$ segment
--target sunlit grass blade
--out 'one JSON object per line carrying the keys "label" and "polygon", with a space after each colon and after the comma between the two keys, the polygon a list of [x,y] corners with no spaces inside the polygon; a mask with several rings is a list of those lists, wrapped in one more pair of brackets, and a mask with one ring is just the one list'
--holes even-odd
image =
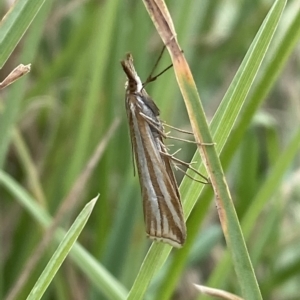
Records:
{"label": "sunlit grass blade", "polygon": [[[266,45],[261,45],[269,40],[272,35],[272,32],[280,14],[280,11],[275,11],[268,17],[269,21],[262,25],[262,29],[255,39],[236,75],[218,110],[218,114],[213,117],[210,128],[215,137],[216,145],[218,152],[223,151],[222,147],[225,146],[224,151],[227,153],[224,156],[226,162],[230,162],[228,150],[236,150],[240,140],[234,139],[229,134],[235,117],[245,101],[245,96],[240,98],[240,93],[241,89],[247,89],[243,94],[247,94],[250,89],[255,72],[253,68],[257,69],[263,57]],[[161,290],[157,295],[157,299],[170,296],[177,282],[183,268],[191,246],[198,232],[197,228],[204,218],[204,215],[208,208],[211,196],[207,191],[201,194],[201,202],[196,205],[188,221],[189,234],[186,247],[179,252],[175,253],[174,263],[170,266],[168,274],[161,286]],[[274,85],[275,79],[273,76],[282,70],[284,66],[283,62],[288,58],[296,43],[299,30],[299,26],[295,26],[299,19],[298,13],[284,38],[275,54],[276,59],[272,59],[267,70],[263,73],[264,82],[263,87],[270,86],[271,81]],[[256,93],[246,102],[245,107],[239,114],[240,116],[237,122],[238,126],[236,126],[232,129],[232,133],[236,136],[236,132],[241,133],[241,128],[247,128],[251,120],[248,116],[252,116],[257,106],[253,109],[252,101],[258,101],[262,102],[265,98],[266,94],[266,89],[264,93]],[[184,179],[180,189],[183,196],[190,204],[186,204],[189,208],[189,212],[194,202],[194,195],[198,195],[203,187],[193,183],[190,185],[188,179]],[[249,77],[250,81],[246,84],[240,77]],[[199,155],[197,152],[192,161],[199,161]],[[225,127],[231,124],[230,129]],[[225,145],[225,142],[228,137],[229,139]],[[261,88],[263,84],[258,84]],[[284,55],[281,54],[284,50]],[[286,41],[287,35],[289,37]]]}
{"label": "sunlit grass blade", "polygon": [[[126,79],[119,63],[126,53],[131,52],[142,83],[147,79],[162,49],[163,43],[142,1],[45,1],[37,13],[32,13],[30,24],[19,24],[24,19],[21,11],[10,28],[5,18],[0,26],[0,58],[5,60],[0,75],[0,82],[19,64],[31,64],[31,71],[0,92],[0,192],[0,235],[3,241],[0,258],[0,299],[26,299],[64,235],[63,226],[68,230],[87,200],[100,192],[101,196],[79,238],[83,246],[76,242],[42,297],[60,300],[77,298],[90,300],[105,299],[184,299],[197,297],[193,282],[243,296],[232,262],[224,264],[224,255],[231,257],[219,221],[212,186],[195,182],[174,170],[180,193],[187,231],[186,241],[180,250],[151,243],[146,236],[138,174],[133,172],[130,138],[124,104],[124,86]],[[300,236],[297,210],[300,175],[299,151],[286,152],[300,127],[299,90],[299,52],[296,48],[300,37],[299,17],[299,0],[288,0],[278,23],[283,1],[244,1],[200,0],[165,1],[168,6],[174,26],[168,21],[172,39],[177,39],[199,91],[212,138],[233,196],[234,204],[263,298],[298,299],[299,247]],[[175,77],[173,67],[147,86],[146,90],[160,109],[160,120],[181,129],[192,131],[187,111]],[[207,176],[196,145],[166,138],[165,142],[170,154],[182,149],[175,155]],[[122,124],[117,128],[99,161],[88,167],[98,143],[103,139],[116,117]],[[39,0],[0,1],[1,19],[12,8],[6,18],[16,17],[13,10],[20,4],[24,9],[43,2]],[[166,50],[153,75],[157,75],[173,62]],[[275,170],[282,153],[292,156],[282,169]],[[192,140],[194,136],[167,129],[171,136]],[[254,214],[247,222],[250,237],[243,232],[248,210]],[[6,42],[15,37],[16,47],[2,42],[4,30]],[[273,194],[260,194],[266,183]],[[274,176],[273,171],[282,176],[271,183],[266,182]],[[252,211],[255,201],[261,201],[262,206]],[[10,189],[9,179],[16,184]],[[11,52],[7,61],[3,56]],[[25,34],[19,39],[22,28]],[[209,152],[211,147],[202,147]]]}
{"label": "sunlit grass blade", "polygon": [[[10,86],[8,96],[9,101],[5,102],[5,113],[1,115],[0,124],[0,169],[3,166],[11,136],[10,135],[12,127],[16,121],[20,109],[21,103],[25,93],[28,76],[26,76],[19,80],[13,85]],[[30,16],[33,17],[39,8],[39,1],[27,0],[29,1],[18,1],[14,4],[22,6],[19,8],[22,9],[24,4],[26,9],[26,16],[19,15],[23,11],[17,11],[15,16],[8,22],[16,22],[17,28],[14,26],[12,31],[10,32],[11,28],[7,28],[8,33],[4,28],[1,45],[0,56],[0,67],[4,63],[10,53],[24,32],[31,21]],[[26,41],[24,41],[23,50],[19,58],[22,63],[27,64],[32,62],[38,48],[38,45],[42,36],[43,27],[49,12],[52,4],[51,1],[47,1],[35,19],[33,24],[38,25],[32,27],[28,33]],[[20,25],[23,21],[26,26]],[[4,40],[9,37],[9,41]],[[17,16],[18,20],[14,20]],[[32,68],[34,68],[34,64],[32,64]],[[34,11],[28,11],[32,9]],[[7,24],[10,26],[13,24]]]}
{"label": "sunlit grass blade", "polygon": [[90,201],[84,208],[75,220],[71,227],[68,231],[55,252],[48,263],[43,272],[34,286],[27,298],[28,300],[41,299],[45,291],[49,285],[73,246],[85,225],[94,207],[99,196]]}
{"label": "sunlit grass blade", "polygon": [[[93,257],[81,246],[76,242],[70,254],[74,261],[86,275],[95,285],[101,291],[110,299],[124,299],[127,293],[125,288]],[[14,179],[2,171],[0,171],[0,184],[4,186],[16,199],[32,216],[42,227],[49,227],[52,221],[51,216],[41,207],[35,201]],[[58,229],[55,235],[56,241],[60,242],[64,236],[66,232],[61,229]]]}
{"label": "sunlit grass blade", "polygon": [[[107,147],[107,144],[119,123],[119,119],[116,119],[108,130],[105,136],[101,140],[95,149],[94,152],[79,176],[77,178],[69,192],[69,193],[61,202],[60,207],[57,211],[53,219],[51,224],[44,233],[43,237],[40,241],[24,266],[21,274],[10,292],[7,300],[14,299],[29,279],[30,275],[43,255],[54,235],[56,230],[60,223],[67,215],[71,215],[72,211],[76,211],[81,204],[83,191],[89,180],[103,153]],[[24,167],[30,175],[28,181],[29,182],[36,199],[42,207],[47,207],[47,203],[38,175],[35,165],[23,140],[20,134],[15,130],[13,140],[21,160]]]}
{"label": "sunlit grass blade", "polygon": [[[220,151],[223,147],[236,119],[241,107],[244,102],[259,66],[273,35],[285,3],[284,1],[277,1],[267,18],[257,36],[255,42],[248,53],[239,74],[239,77],[234,79],[233,84],[234,88],[231,89],[231,94],[229,94],[227,99],[228,103],[224,104],[223,109],[218,117],[211,126],[213,130],[212,131],[217,150]],[[203,187],[195,187],[194,183],[185,186],[185,182],[184,181],[181,190],[183,199],[187,199],[188,202],[184,202],[184,208],[187,215],[189,214],[197,199],[200,191]],[[142,267],[139,274],[131,291],[132,299],[133,299],[138,295],[137,291],[139,290],[141,296],[145,291],[147,286],[142,286],[146,283],[144,275],[140,275],[146,270]],[[197,102],[197,92],[191,92],[191,95],[195,95],[194,107],[189,110],[197,112],[202,109]],[[148,280],[148,284],[151,279],[152,274],[154,274],[154,270],[159,266],[155,264],[155,258],[152,263],[153,269],[150,274],[149,270],[147,270],[149,275]],[[234,111],[229,110],[224,108],[229,106],[229,102],[235,108]],[[243,90],[242,97],[237,93],[238,87]],[[151,248],[148,254],[148,260],[151,256],[150,254],[153,248]],[[139,276],[143,277],[143,282],[139,282]],[[248,289],[249,293],[253,295],[252,290]],[[187,82],[183,88],[187,87],[189,83]],[[210,140],[203,140],[203,142],[210,142]],[[227,113],[228,117],[224,117],[225,112]],[[170,250],[163,253],[167,255]],[[203,132],[203,126],[199,126],[201,129]],[[244,244],[239,242],[238,241],[238,245]],[[257,286],[254,279],[254,286]],[[254,65],[249,65],[251,61]],[[198,121],[197,116],[194,117]],[[249,272],[252,273],[250,267]],[[174,67],[176,70],[176,63]]]}
{"label": "sunlit grass blade", "polygon": [[[258,108],[265,99],[278,78],[291,54],[298,42],[300,35],[300,28],[299,24],[300,14],[300,10],[294,15],[291,23],[285,31],[278,44],[273,51],[272,56],[263,71],[257,83],[253,88],[248,100],[243,111],[242,110],[236,125],[231,134],[222,154],[222,162],[227,166],[231,160],[232,157],[235,152],[236,147],[235,145],[239,144],[253,116]],[[283,15],[283,19],[286,23],[290,18],[290,14]]]}
{"label": "sunlit grass blade", "polygon": [[[249,238],[256,221],[263,209],[266,204],[277,191],[276,187],[279,187],[279,184],[286,171],[289,167],[295,156],[299,150],[300,146],[300,130],[298,130],[285,150],[281,154],[277,159],[276,163],[270,172],[268,177],[258,192],[255,198],[252,202],[241,222],[242,229],[244,234],[245,240]],[[208,286],[221,286],[224,282],[224,278],[227,278],[229,269],[230,260],[229,253],[227,253],[218,264],[211,276],[208,282]]]}
{"label": "sunlit grass blade", "polygon": [[31,0],[25,0],[23,1],[16,1],[13,6],[2,20],[0,28],[0,68],[2,68],[7,59],[22,37],[38,12],[46,0],[37,0],[39,1]]}

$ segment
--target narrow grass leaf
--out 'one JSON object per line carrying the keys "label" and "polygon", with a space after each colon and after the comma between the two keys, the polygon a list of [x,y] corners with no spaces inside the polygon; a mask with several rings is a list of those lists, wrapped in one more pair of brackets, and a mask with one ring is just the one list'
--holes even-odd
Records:
{"label": "narrow grass leaf", "polygon": [[[280,1],[274,8],[266,18],[253,42],[233,80],[218,109],[212,120],[210,127],[212,132],[218,153],[220,153],[230,133],[233,128],[234,121],[241,112],[246,117],[248,108],[240,112],[255,76],[257,72],[276,27],[279,21],[280,16],[284,7],[284,1]],[[174,262],[169,268],[169,272],[162,284],[161,293],[157,299],[162,296],[168,298],[174,289],[180,275],[189,251],[187,248],[193,244],[189,243],[189,239],[194,240],[198,231],[190,227],[199,227],[199,223],[203,221],[205,212],[209,206],[209,193],[202,194],[201,203],[199,202],[187,223],[192,225],[188,227],[188,235],[187,246],[181,251],[175,253]],[[201,185],[189,182],[189,179],[184,178],[180,188],[181,194],[184,200],[184,207],[188,214],[192,209],[194,204],[203,188]],[[273,61],[272,69],[282,70],[284,64],[277,65],[278,60]],[[235,141],[231,142],[231,138],[229,147],[234,149],[239,142]],[[200,158],[197,152],[191,161],[199,161]],[[177,271],[177,276],[173,276],[175,268]],[[242,122],[245,117],[238,119]],[[236,126],[238,131],[241,126]],[[178,269],[178,265],[181,265],[181,269]],[[270,78],[266,73],[266,78]],[[247,77],[247,81],[242,79]],[[204,168],[199,169],[203,172]],[[243,97],[239,96],[243,93]],[[261,97],[266,96],[261,94]],[[296,40],[290,38],[289,40]]]}
{"label": "narrow grass leaf", "polygon": [[[266,204],[270,199],[277,191],[275,187],[279,187],[279,184],[283,176],[290,165],[295,156],[299,150],[300,146],[300,130],[297,131],[287,147],[277,159],[276,163],[270,173],[267,179],[261,187],[256,196],[254,200],[253,200],[244,217],[241,221],[241,224],[245,239],[246,241],[250,236],[250,235],[258,217]],[[220,286],[224,282],[224,278],[227,278],[229,268],[230,260],[228,252],[219,263],[212,274],[208,282],[208,286]]]}
{"label": "narrow grass leaf", "polygon": [[[26,84],[29,76],[26,76],[19,80],[8,89],[7,99],[10,99],[5,104],[4,112],[1,116],[0,123],[0,169],[3,166],[11,136],[11,130],[17,118],[20,108],[22,99],[23,99],[27,85]],[[19,58],[22,63],[31,63],[36,53],[42,34],[45,22],[52,5],[52,1],[47,1],[38,14],[34,21],[34,25],[28,33],[26,40],[24,41],[22,53]],[[23,22],[22,18],[25,18],[25,23],[29,23],[29,15],[32,16],[28,10],[39,8],[35,5],[40,1],[29,0],[27,1],[19,1],[15,2],[16,5],[28,3],[29,7],[26,6],[26,15],[22,16],[18,14],[20,24],[16,23],[23,28],[20,31],[10,44],[6,44],[6,40],[2,40],[0,51],[0,56],[2,52],[8,53],[0,58],[0,67],[6,59],[6,55],[8,55],[12,49],[9,49],[9,45],[15,46],[15,44],[27,27],[24,29],[21,23]],[[17,27],[12,29],[18,31]],[[32,69],[34,68],[34,64],[32,64]],[[11,34],[14,35],[13,31]]]}
{"label": "narrow grass leaf", "polygon": [[[280,73],[283,69],[292,52],[295,48],[300,37],[300,28],[299,24],[300,14],[300,9],[294,17],[291,23],[284,32],[283,36],[278,45],[273,50],[272,56],[260,77],[258,82],[254,87],[244,108],[241,112],[236,125],[231,134],[222,154],[222,159],[223,165],[228,165],[235,151],[236,147],[235,145],[239,144],[255,113],[274,85]],[[286,22],[290,17],[289,15],[282,19]]]}
{"label": "narrow grass leaf", "polygon": [[[270,12],[266,19],[246,57],[238,77],[234,79],[231,91],[227,97],[227,101],[220,113],[216,114],[217,118],[213,122],[211,126],[213,130],[212,131],[218,152],[222,149],[246,97],[262,59],[273,35],[284,6],[286,1],[277,1]],[[184,204],[184,210],[188,216],[197,199],[202,187],[197,187],[192,183],[186,186],[184,181],[181,190],[183,199],[187,200]],[[192,90],[190,95],[195,95],[195,101],[190,105],[195,105],[195,107],[190,107],[190,111],[198,112],[201,108],[197,93]],[[146,271],[144,270],[142,265],[140,272],[130,293],[130,296],[138,285],[141,292],[140,278],[144,278],[147,277],[141,274]],[[246,87],[241,94],[243,96],[239,98],[238,92],[246,83]],[[157,269],[159,265],[155,264],[158,260],[154,260],[152,266],[153,270]],[[229,107],[229,103],[236,108],[232,111],[224,108]],[[257,285],[255,278],[253,284],[258,294]],[[148,277],[148,285],[150,281],[153,273],[151,272]],[[252,289],[245,287],[248,292],[253,295]],[[143,294],[147,287],[148,286],[144,286]],[[190,82],[185,82],[186,86],[188,86]],[[222,118],[222,113],[225,114],[225,118]],[[203,140],[203,142],[208,142],[211,140]],[[199,160],[199,156],[196,156],[196,160]],[[249,278],[244,277],[244,280],[248,280]],[[252,273],[250,266],[249,273]],[[238,105],[233,101],[238,101]],[[249,286],[248,281],[245,285]],[[168,255],[169,251],[164,253]],[[216,153],[214,153],[214,157],[216,157]],[[246,258],[248,256],[245,251]],[[254,62],[254,69],[252,67]]]}
{"label": "narrow grass leaf", "polygon": [[90,215],[99,196],[91,200],[84,208],[74,222],[59,245],[57,249],[51,258],[38,280],[31,291],[27,298],[28,300],[41,299],[41,298],[65,259],[76,241],[89,218]]}
{"label": "narrow grass leaf", "polygon": [[0,30],[0,68],[2,68],[4,64],[24,34],[45,1],[45,0],[26,0],[22,1],[15,1],[12,8],[8,11],[6,15],[3,19],[1,23]]}
{"label": "narrow grass leaf", "polygon": [[[125,299],[127,292],[125,288],[90,254],[81,246],[76,242],[70,254],[76,264],[84,272],[91,282],[110,299]],[[52,222],[51,216],[40,206],[36,202],[16,181],[7,174],[0,170],[0,184],[4,186],[28,212],[36,220],[44,227],[48,227]],[[65,230],[58,229],[55,235],[55,239],[58,243],[61,241],[65,234]]]}

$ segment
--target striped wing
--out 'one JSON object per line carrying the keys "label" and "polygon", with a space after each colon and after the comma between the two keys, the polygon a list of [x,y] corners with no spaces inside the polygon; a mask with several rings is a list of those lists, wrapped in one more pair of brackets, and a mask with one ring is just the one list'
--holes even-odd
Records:
{"label": "striped wing", "polygon": [[166,156],[162,155],[161,152],[166,152],[160,133],[145,119],[145,116],[158,125],[159,130],[163,130],[160,122],[158,118],[159,114],[159,110],[155,103],[148,95],[138,75],[135,70],[131,54],[127,54],[126,58],[121,63],[122,67],[126,75],[128,80],[126,84],[126,109],[130,127],[130,133],[133,150],[138,171],[143,200],[144,217],[148,236],[152,239],[168,243],[175,247],[180,247],[184,244],[186,237],[186,230],[178,188],[170,163],[170,159]]}
{"label": "striped wing", "polygon": [[146,232],[151,239],[168,243],[175,247],[180,247],[184,244],[186,237],[186,229],[184,221],[180,197],[174,175],[170,165],[169,158],[161,155],[159,151],[166,151],[158,143],[157,139],[161,139],[160,135],[153,130],[153,128],[140,113],[146,114],[147,116],[152,118],[154,122],[159,122],[158,118],[151,110],[145,102],[143,95],[128,95],[127,101],[127,110],[130,126],[130,131],[141,188],[143,199],[143,205],[146,228]]}

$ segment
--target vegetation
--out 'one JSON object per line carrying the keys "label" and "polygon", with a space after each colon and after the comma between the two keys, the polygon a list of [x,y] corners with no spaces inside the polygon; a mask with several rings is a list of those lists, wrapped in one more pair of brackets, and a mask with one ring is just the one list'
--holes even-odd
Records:
{"label": "vegetation", "polygon": [[[0,278],[0,299],[26,299],[35,284],[46,289],[40,282],[42,277],[51,282],[42,299],[184,299],[196,299],[201,296],[192,283],[221,289],[242,296],[239,281],[234,270],[235,260],[234,251],[228,250],[220,224],[211,186],[198,183],[176,172],[187,222],[188,240],[182,250],[173,250],[168,245],[158,244],[152,245],[145,235],[139,184],[134,174],[124,99],[125,76],[119,64],[127,52],[132,52],[140,77],[145,80],[151,71],[162,48],[163,44],[144,6],[142,1],[44,1],[25,0],[17,2],[0,26],[0,56],[1,80],[20,63],[31,64],[31,72],[0,92],[0,231],[1,235]],[[167,2],[176,30],[178,40],[193,74],[216,148],[222,164],[263,299],[297,299],[300,266],[299,241],[299,169],[300,125],[298,93],[299,87],[299,55],[296,49],[300,34],[299,21],[299,1],[292,0],[284,7],[286,1],[230,1],[189,0]],[[161,119],[181,129],[191,130],[187,112],[172,68],[146,87],[161,111]],[[205,173],[194,144],[166,140],[171,152],[183,148],[177,156],[186,161],[196,161],[194,167]],[[166,50],[157,70],[157,74],[172,62]],[[99,194],[99,198],[90,216],[91,205],[84,205]],[[4,2],[0,4],[1,16],[5,15],[10,8]],[[189,138],[172,130],[172,135]],[[32,292],[29,299],[40,299]],[[57,248],[67,230],[68,235]],[[68,258],[60,265],[70,250]]]}

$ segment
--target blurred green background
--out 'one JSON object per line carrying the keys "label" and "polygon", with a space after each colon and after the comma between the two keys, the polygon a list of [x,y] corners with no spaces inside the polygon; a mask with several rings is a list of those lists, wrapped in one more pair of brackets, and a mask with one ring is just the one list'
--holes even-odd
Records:
{"label": "blurred green background", "polygon": [[[0,72],[1,81],[18,63],[33,64],[30,73],[0,93],[0,127],[1,131],[0,166],[43,207],[53,216],[69,193],[95,149],[116,119],[121,122],[106,145],[104,153],[88,181],[74,208],[70,207],[61,224],[67,229],[87,201],[100,193],[100,197],[87,225],[78,240],[125,288],[130,289],[150,245],[144,230],[141,195],[138,180],[133,174],[132,157],[124,101],[125,76],[119,63],[128,51],[133,54],[136,68],[142,80],[147,78],[162,48],[162,43],[141,1],[133,0],[122,1],[118,0],[104,1],[47,1]],[[300,123],[299,43],[290,44],[282,65],[276,65],[274,54],[283,42],[300,7],[299,0],[289,0],[255,86],[265,81],[266,70],[271,63],[275,64],[278,75],[269,93],[258,99],[257,106],[245,107],[244,116],[249,116],[249,123],[239,139],[229,140],[221,157],[238,215],[241,220],[264,185]],[[269,0],[244,1],[222,0],[191,0],[187,1],[167,1],[178,35],[178,39],[192,70],[208,120],[212,118],[216,110],[273,2]],[[269,186],[270,197],[253,224],[252,233],[247,243],[264,299],[299,299],[300,255],[299,155],[290,158],[293,163],[284,167],[274,185]],[[176,264],[177,249],[151,283],[144,299],[197,299],[197,294],[190,283],[206,284],[211,278],[226,250],[213,200],[197,225],[191,224],[198,233],[179,273],[170,295],[162,297],[168,270]],[[43,235],[44,229],[4,186],[0,186],[0,232],[1,236],[0,271],[0,298],[4,298],[14,286],[24,267]],[[114,299],[99,290],[68,258],[47,291],[43,299]],[[182,129],[190,130],[187,114],[172,69],[147,86],[147,90],[161,110],[161,118],[170,124]],[[25,299],[55,248],[55,243],[44,254],[16,299]],[[192,144],[166,141],[175,150],[182,147],[178,157],[189,162],[197,148]],[[240,294],[232,267],[221,281],[222,285],[214,286]],[[171,64],[166,51],[157,72]],[[2,1],[0,5],[1,17],[8,11],[10,1]],[[175,173],[179,183],[183,175]],[[299,39],[299,33],[294,33],[293,39]],[[206,193],[205,197],[214,198]],[[201,205],[201,196],[197,205]]]}

